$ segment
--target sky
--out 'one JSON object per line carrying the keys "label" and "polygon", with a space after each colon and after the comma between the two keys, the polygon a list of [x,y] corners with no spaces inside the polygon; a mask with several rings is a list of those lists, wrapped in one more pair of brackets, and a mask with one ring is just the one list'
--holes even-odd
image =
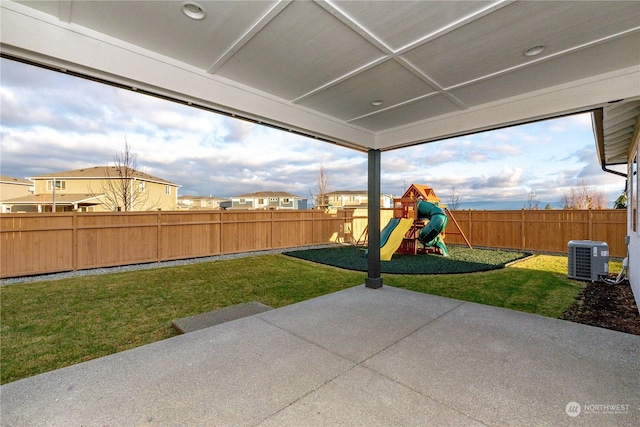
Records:
{"label": "sky", "polygon": [[[306,197],[313,195],[321,165],[329,177],[329,190],[367,190],[367,154],[278,130],[29,65],[2,58],[0,62],[0,174],[20,178],[113,163],[114,155],[123,151],[126,141],[137,158],[138,170],[180,184],[179,195],[215,196],[224,198],[260,191],[283,191]],[[581,183],[605,193],[609,208],[624,189],[625,179],[600,170],[589,113],[475,134],[381,153],[382,192],[399,196],[413,183],[429,185],[446,204],[455,193],[462,209],[519,209],[527,207],[530,194],[542,207],[562,208],[563,194]]]}

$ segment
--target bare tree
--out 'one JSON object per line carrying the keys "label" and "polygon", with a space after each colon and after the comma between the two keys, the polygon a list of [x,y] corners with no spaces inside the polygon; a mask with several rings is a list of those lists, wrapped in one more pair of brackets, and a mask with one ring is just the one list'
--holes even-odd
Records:
{"label": "bare tree", "polygon": [[603,190],[597,190],[592,186],[588,186],[583,179],[577,186],[571,188],[571,189],[564,193],[563,200],[565,209],[604,209],[606,206],[606,198]]}
{"label": "bare tree", "polygon": [[457,191],[456,187],[454,185],[449,191],[449,198],[447,204],[448,208],[451,210],[457,210],[460,206],[462,202],[462,197]]}
{"label": "bare tree", "polygon": [[102,195],[103,203],[110,211],[130,211],[151,210],[158,206],[158,202],[149,203],[149,192],[146,187],[147,182],[141,179],[142,175],[137,169],[138,165],[137,160],[137,155],[131,151],[130,145],[125,141],[124,150],[113,155],[114,166],[106,168],[106,179],[102,180],[98,193]]}
{"label": "bare tree", "polygon": [[530,190],[530,191],[527,198],[527,202],[525,208],[529,210],[538,210],[540,201],[538,197],[537,199],[537,194],[534,190]]}
{"label": "bare tree", "polygon": [[321,163],[317,177],[317,180],[314,189],[312,193],[314,204],[317,209],[325,209],[329,206],[328,194],[330,191],[330,177],[324,166],[324,163]]}

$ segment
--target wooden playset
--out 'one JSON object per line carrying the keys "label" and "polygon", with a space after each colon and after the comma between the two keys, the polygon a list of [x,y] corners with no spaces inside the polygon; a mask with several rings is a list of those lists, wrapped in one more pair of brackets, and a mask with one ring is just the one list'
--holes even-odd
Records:
{"label": "wooden playset", "polygon": [[[447,256],[448,252],[444,242],[447,219],[451,219],[458,231],[456,234],[462,235],[468,247],[472,247],[452,214],[448,209],[439,207],[440,199],[431,187],[425,185],[413,184],[405,191],[402,197],[394,199],[393,210],[393,218],[390,222],[405,218],[413,222],[404,235],[395,252],[399,254],[408,254],[413,255],[431,253],[437,253]],[[366,244],[369,229],[366,229],[357,244]]]}

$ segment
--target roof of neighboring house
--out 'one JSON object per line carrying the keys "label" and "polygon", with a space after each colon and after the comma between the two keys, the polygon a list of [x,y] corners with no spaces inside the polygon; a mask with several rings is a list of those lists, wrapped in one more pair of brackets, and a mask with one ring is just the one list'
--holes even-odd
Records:
{"label": "roof of neighboring house", "polygon": [[28,186],[33,185],[33,182],[29,180],[25,179],[11,177],[3,175],[0,175],[0,182],[20,185],[24,185]]}
{"label": "roof of neighboring house", "polygon": [[[113,179],[118,178],[117,168],[114,166],[95,166],[86,168],[52,173],[30,177],[30,179],[46,179],[53,178],[76,179],[103,179],[107,178]],[[137,170],[133,170],[132,177],[141,180],[180,187],[180,185],[171,182],[158,177],[153,176]]]}
{"label": "roof of neighboring house", "polygon": [[[82,194],[72,194],[66,193],[64,194],[56,194],[56,204],[63,205],[71,205],[79,203],[90,204],[99,204],[103,203],[99,199],[102,195]],[[3,204],[14,205],[53,204],[53,194],[40,194],[38,195],[32,195],[20,197],[3,201]]]}
{"label": "roof of neighboring house", "polygon": [[257,192],[245,194],[237,196],[233,196],[233,198],[264,198],[275,197],[294,198],[303,199],[305,198],[291,193],[285,192],[280,192],[264,191],[262,192]]}

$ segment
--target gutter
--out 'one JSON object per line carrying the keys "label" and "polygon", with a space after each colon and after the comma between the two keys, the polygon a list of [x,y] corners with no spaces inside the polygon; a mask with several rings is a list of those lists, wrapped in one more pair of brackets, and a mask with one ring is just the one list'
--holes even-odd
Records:
{"label": "gutter", "polygon": [[599,159],[602,170],[605,172],[611,173],[628,179],[628,175],[625,173],[617,171],[607,168],[604,150],[604,141],[603,118],[603,108],[599,108],[592,111],[592,122],[593,130],[596,140],[596,146]]}

